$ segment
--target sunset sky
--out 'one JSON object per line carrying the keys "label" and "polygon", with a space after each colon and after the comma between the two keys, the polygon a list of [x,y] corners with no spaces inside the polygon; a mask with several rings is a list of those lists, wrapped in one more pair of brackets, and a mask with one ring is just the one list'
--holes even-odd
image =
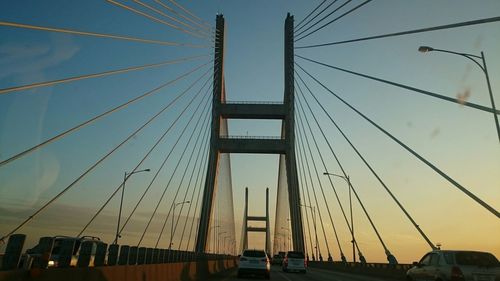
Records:
{"label": "sunset sky", "polygon": [[[211,60],[211,48],[177,47],[15,28],[0,25],[0,89],[198,55],[208,55],[184,63],[0,95],[0,161],[7,158]],[[500,210],[500,148],[492,114],[327,68],[296,58],[296,62],[340,96],[494,208]],[[444,53],[421,53],[416,50],[422,45],[478,55],[484,51],[496,104],[500,108],[500,22],[317,48],[297,49],[296,54],[329,64],[448,96],[491,107],[483,71],[466,58]],[[317,97],[433,242],[442,244],[443,249],[470,249],[488,251],[500,258],[500,220],[402,148],[299,71]],[[123,140],[212,66],[208,64],[196,73],[134,104],[16,161],[0,167],[0,236],[4,235],[74,180],[100,157]],[[218,0],[178,0],[182,5],[213,26],[216,14],[222,13],[226,21],[225,83],[228,101],[283,101],[283,27],[287,11],[294,15],[297,24],[321,1],[277,0],[270,1]],[[76,235],[106,198],[122,182],[124,171],[130,171],[187,104],[190,94],[141,132],[32,221],[18,232],[28,234],[28,244],[32,245],[41,235]],[[297,47],[500,16],[500,0],[440,0],[402,1],[373,1],[318,32],[296,43]],[[0,1],[0,22],[11,22],[202,45],[212,44],[136,14],[105,1],[23,1]],[[409,263],[420,258],[429,247],[319,107],[308,98],[318,119],[388,247],[400,262]],[[250,212],[255,215],[264,214],[265,187],[270,187],[271,210],[275,209],[279,159],[278,155],[231,155],[231,166],[236,238],[239,242],[243,211],[244,187],[250,188]],[[135,175],[128,180],[124,214],[128,214],[183,129],[181,125],[175,127],[141,168],[150,168],[153,172]],[[171,160],[133,219],[121,242],[135,244],[176,162]],[[385,262],[385,254],[359,205],[354,204],[356,240],[368,261]],[[277,121],[237,121],[229,121],[229,134],[247,136],[280,136],[281,123]],[[119,201],[116,197],[87,231],[112,243]],[[350,260],[350,235],[326,177],[321,176],[343,251]],[[340,170],[317,128],[313,128],[329,172],[340,174]],[[336,261],[340,255],[324,205],[320,203],[332,255]],[[346,182],[336,177],[334,182],[344,205],[348,204]],[[250,235],[249,247],[263,248],[263,234]],[[356,0],[335,14],[340,15],[363,1]],[[194,113],[193,106],[179,122],[184,125]],[[156,240],[154,233],[146,237],[145,244],[153,247]],[[151,231],[161,228],[162,219],[153,221]],[[144,10],[134,1],[120,0],[125,4]],[[327,255],[322,237],[318,234],[323,255]],[[166,203],[159,213],[164,218],[168,209]],[[144,0],[148,4],[161,9],[154,1]],[[177,159],[182,149],[177,149],[172,158]],[[159,246],[169,247],[165,239]],[[205,117],[199,126],[208,125]],[[172,189],[165,198],[173,198]],[[270,224],[274,226],[273,210]]]}

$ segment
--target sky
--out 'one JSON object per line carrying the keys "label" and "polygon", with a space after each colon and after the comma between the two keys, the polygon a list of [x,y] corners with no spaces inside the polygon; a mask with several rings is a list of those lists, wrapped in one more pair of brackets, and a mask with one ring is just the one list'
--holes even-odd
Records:
{"label": "sky", "polygon": [[[195,73],[137,102],[12,163],[0,167],[0,235],[6,233],[73,181],[102,155],[113,148],[211,68],[211,48],[179,47],[0,26],[0,88],[4,88],[198,55],[207,55],[187,62],[0,95],[0,160],[5,159],[94,116],[158,86],[204,63],[209,63]],[[297,62],[333,91],[496,209],[500,208],[500,151],[492,114],[487,113],[330,69],[296,58]],[[460,52],[485,55],[493,93],[498,106],[500,97],[500,30],[498,22],[481,25],[317,48],[296,49],[296,54],[329,64],[456,98],[464,95],[469,102],[490,106],[484,74],[476,65],[462,57],[437,52],[422,54],[416,50],[422,45]],[[299,74],[431,240],[446,249],[471,249],[489,251],[500,257],[500,224],[498,219],[376,129],[299,71]],[[299,22],[321,1],[301,1],[187,0],[178,2],[213,26],[216,14],[222,13],[226,19],[225,83],[228,101],[281,101],[283,97],[283,27],[287,11]],[[18,233],[27,233],[31,244],[43,235],[76,235],[100,205],[121,182],[125,171],[130,171],[188,104],[195,91],[187,94],[113,154]],[[0,1],[0,21],[210,46],[211,42],[194,37],[105,1],[70,2],[61,0],[41,1],[8,1]],[[396,1],[375,0],[295,44],[302,46],[499,16],[500,1]],[[382,187],[312,99],[308,98],[315,114],[391,252],[403,263],[417,260],[430,249]],[[279,157],[275,155],[236,155],[230,155],[236,236],[239,241],[243,211],[244,187],[250,187],[251,214],[264,214],[265,187],[270,187],[271,211],[275,209]],[[135,175],[127,181],[124,214],[130,213],[137,199],[150,181],[191,116],[203,116],[200,128],[207,125],[208,111],[194,113],[198,102],[202,109],[208,97],[202,85],[209,76],[204,76],[194,88],[202,93],[141,167],[153,171]],[[175,150],[123,236],[123,243],[135,244],[177,162],[186,163],[191,149],[181,158],[183,145],[188,142],[189,129]],[[385,261],[384,251],[358,205],[354,204],[355,227],[360,248],[369,261]],[[280,136],[281,122],[229,120],[230,135]],[[99,233],[105,241],[112,240],[119,200],[115,197],[89,229],[90,234]],[[323,176],[322,180],[344,253],[350,259],[350,236],[327,179]],[[317,139],[329,172],[341,173],[317,127],[313,127],[313,134]],[[169,207],[165,202],[145,239],[145,244],[153,246]],[[325,218],[325,227],[334,259],[340,258],[331,224]],[[337,177],[334,182],[344,205],[348,203],[346,184]],[[249,247],[263,248],[263,235],[250,235]],[[184,192],[188,186],[177,175],[172,182]],[[132,1],[116,1],[146,12],[143,7]],[[339,15],[362,1],[356,0],[334,15]],[[166,203],[176,195],[171,187],[165,195]],[[143,1],[158,9],[163,7],[154,1]],[[325,241],[320,239],[320,247],[326,257]],[[320,209],[326,218],[325,205],[320,202]]]}

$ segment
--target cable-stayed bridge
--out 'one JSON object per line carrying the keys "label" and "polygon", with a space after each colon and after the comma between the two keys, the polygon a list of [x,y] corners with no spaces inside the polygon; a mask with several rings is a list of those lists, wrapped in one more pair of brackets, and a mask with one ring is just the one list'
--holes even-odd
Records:
{"label": "cable-stayed bridge", "polygon": [[[450,50],[425,46],[418,48],[422,52],[446,53],[469,62],[482,76],[487,105],[469,101],[467,96],[452,97],[448,94],[369,73],[339,66],[320,57],[339,46],[439,32],[444,34],[465,28],[498,24],[499,16],[432,25],[335,41],[316,43],[306,41],[355,14],[376,4],[371,1],[321,1],[297,22],[290,13],[285,17],[283,33],[283,76],[277,74],[274,80],[283,84],[282,101],[230,101],[232,89],[226,92],[226,53],[229,48],[226,28],[232,25],[219,13],[213,26],[210,19],[203,19],[176,1],[114,1],[108,0],[106,4],[131,16],[160,25],[179,33],[179,41],[156,39],[164,36],[129,35],[124,28],[120,34],[91,29],[32,24],[18,21],[0,20],[0,28],[8,33],[56,34],[60,39],[68,36],[131,44],[143,44],[176,49],[166,53],[168,58],[145,64],[137,64],[97,71],[69,71],[62,69],[50,78],[12,83],[0,89],[0,94],[6,105],[16,104],[19,96],[39,107],[37,96],[54,87],[76,93],[57,102],[57,106],[65,109],[45,120],[55,120],[49,135],[41,134],[35,139],[19,140],[18,150],[2,148],[0,166],[6,198],[21,198],[23,185],[31,181],[22,175],[33,168],[25,163],[33,160],[43,176],[34,180],[36,186],[48,180],[55,188],[24,194],[25,202],[3,203],[1,238],[5,253],[2,258],[2,269],[9,271],[22,266],[25,270],[50,267],[106,267],[105,278],[122,278],[126,268],[146,272],[152,265],[179,266],[170,273],[161,269],[147,278],[199,278],[234,266],[237,255],[248,245],[247,229],[266,230],[261,247],[273,254],[292,250],[305,252],[309,261],[346,266],[371,267],[376,262],[388,271],[407,269],[398,262],[399,243],[388,239],[379,212],[370,207],[370,196],[366,196],[361,181],[350,173],[345,155],[355,158],[379,191],[412,231],[408,232],[429,250],[441,247],[418,220],[425,207],[408,206],[391,184],[390,176],[378,169],[375,161],[367,156],[360,144],[349,136],[349,126],[338,121],[331,104],[332,100],[343,106],[429,171],[440,179],[450,192],[464,197],[471,206],[482,209],[481,215],[496,223],[493,229],[498,231],[498,212],[495,197],[485,198],[441,167],[439,160],[420,152],[403,137],[387,128],[335,89],[328,78],[340,73],[417,95],[433,104],[450,104],[488,117],[492,138],[488,139],[498,157],[500,130],[494,92],[495,75],[491,73],[485,53],[470,54],[461,52],[460,48]],[[272,225],[265,209],[252,209],[258,202],[248,204],[252,216],[235,212],[235,189],[231,161],[231,154],[268,154],[277,156],[277,180]],[[246,120],[278,120],[281,124],[278,136],[244,136],[231,134],[231,119]],[[91,88],[102,87],[113,96],[122,91],[126,93],[119,98],[107,97],[94,105],[74,97],[83,83],[89,83]],[[55,122],[74,113],[78,121],[64,127]],[[53,164],[53,158],[69,155],[64,168]],[[124,175],[109,188],[108,172]],[[265,227],[247,225],[248,217],[267,222]],[[59,145],[62,150],[60,156],[42,157]],[[128,86],[132,91],[120,87],[122,80],[140,79]],[[311,277],[321,279],[332,277],[318,269]],[[80,105],[92,107],[87,115],[76,112]],[[50,180],[52,169],[68,173]],[[382,253],[383,260],[373,260],[373,248]],[[129,56],[149,58],[150,54],[134,52]],[[349,154],[336,148],[339,142],[349,149]],[[152,87],[144,88],[142,82],[160,82]],[[244,220],[242,233],[238,232],[237,221]],[[4,116],[4,124],[11,121],[9,113]],[[88,136],[85,132],[94,127],[98,129]],[[16,126],[23,126],[23,120],[16,120]],[[158,71],[149,77],[145,71]],[[100,141],[88,145],[94,137]],[[289,278],[276,272],[277,278]],[[146,184],[136,181],[146,177]],[[147,111],[134,108],[148,106]],[[87,189],[82,195],[75,190]],[[26,207],[32,196],[37,198]],[[443,213],[451,211],[443,205]],[[436,216],[437,221],[447,217]],[[82,48],[95,46],[82,44]]]}

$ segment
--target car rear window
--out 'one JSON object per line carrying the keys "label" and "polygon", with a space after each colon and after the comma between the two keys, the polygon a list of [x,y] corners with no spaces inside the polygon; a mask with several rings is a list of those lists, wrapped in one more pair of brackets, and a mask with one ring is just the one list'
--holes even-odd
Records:
{"label": "car rear window", "polygon": [[480,252],[469,252],[463,251],[465,252],[457,252],[455,255],[456,261],[458,265],[481,266],[500,266],[498,261],[495,256],[490,253]]}
{"label": "car rear window", "polygon": [[304,253],[300,252],[289,252],[288,254],[288,258],[304,258]]}
{"label": "car rear window", "polygon": [[445,260],[448,265],[454,264],[453,263],[453,259],[452,252],[443,252],[443,255]]}
{"label": "car rear window", "polygon": [[246,250],[243,255],[243,256],[248,257],[264,257],[266,256],[264,251],[258,250]]}

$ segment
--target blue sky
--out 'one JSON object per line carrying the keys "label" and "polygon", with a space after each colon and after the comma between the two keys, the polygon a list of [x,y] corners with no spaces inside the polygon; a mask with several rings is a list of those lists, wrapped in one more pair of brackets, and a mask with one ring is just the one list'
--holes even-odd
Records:
{"label": "blue sky", "polygon": [[[296,61],[332,89],[493,206],[500,208],[500,151],[491,114],[481,112],[311,64],[297,58]],[[500,33],[497,22],[483,25],[320,48],[297,50],[298,54],[327,63],[439,93],[451,97],[470,91],[469,101],[488,106],[489,102],[484,76],[476,66],[463,58],[440,53],[420,54],[416,49],[421,45],[476,54],[485,51],[493,90],[498,105],[500,86],[500,56],[498,49]],[[482,233],[500,233],[500,225],[496,219],[320,88],[309,79],[305,79],[319,98],[435,242],[441,242],[447,248],[471,248],[491,251],[500,256],[500,241]],[[199,70],[195,75],[11,164],[0,168],[0,198],[6,223],[0,229],[2,235],[17,220],[45,202],[73,180],[102,154],[116,145],[204,72]],[[159,85],[209,60],[208,57],[186,63],[0,95],[0,159],[4,159],[68,128]],[[283,27],[286,13],[291,12],[299,22],[320,1],[178,1],[184,6],[211,24],[217,13],[223,13],[226,20],[226,53],[225,76],[228,99],[236,101],[280,101],[283,96]],[[0,89],[37,82],[196,55],[210,54],[210,48],[183,48],[27,30],[0,26]],[[297,42],[297,46],[334,41],[497,16],[500,11],[499,1],[379,1],[370,3],[314,35]],[[52,0],[48,2],[34,1],[1,1],[0,6],[0,21],[5,21],[197,44],[207,43],[103,1],[72,2]],[[124,170],[128,172],[187,103],[187,97],[137,136],[57,202],[58,206],[30,224],[28,230],[35,235],[48,235],[52,231],[47,226],[57,210],[68,210],[68,206],[80,211],[59,218],[67,224],[58,231],[71,233],[85,223],[92,211],[121,182]],[[411,262],[427,250],[425,244],[323,114],[317,114],[318,118],[341,158],[392,250],[401,261]],[[278,157],[273,155],[231,155],[236,219],[241,221],[244,186],[251,187],[252,212],[263,212],[262,198],[267,185],[271,188],[272,208],[275,202]],[[279,135],[281,123],[272,121],[229,121],[230,133],[234,135]],[[383,253],[361,212],[355,208],[360,242],[370,260],[384,261]],[[164,143],[142,166],[155,171],[180,132],[180,126],[176,126]],[[134,196],[140,193],[153,174],[134,175],[126,185],[130,187],[125,212],[130,212]],[[105,225],[117,210],[115,199],[96,225]],[[348,245],[348,233],[336,208],[334,216],[342,229],[343,245]],[[157,183],[146,201],[152,202],[160,195],[161,185]],[[329,153],[326,160],[330,171],[340,172]],[[251,237],[251,245],[258,247],[263,237]],[[161,173],[160,182],[168,181],[168,173]],[[327,145],[321,140],[320,147],[326,151]],[[132,1],[121,1],[138,8]],[[153,1],[144,1],[158,7]]]}

